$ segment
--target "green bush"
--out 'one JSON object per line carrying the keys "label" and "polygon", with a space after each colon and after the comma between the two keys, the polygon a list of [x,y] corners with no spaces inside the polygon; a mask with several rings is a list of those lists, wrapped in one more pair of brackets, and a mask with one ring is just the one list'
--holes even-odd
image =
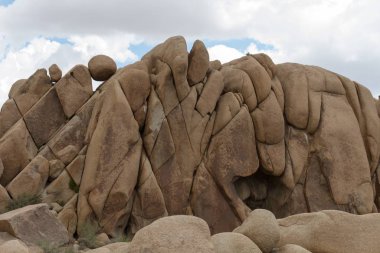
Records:
{"label": "green bush", "polygon": [[39,195],[23,195],[15,199],[10,200],[7,206],[6,211],[7,212],[30,205],[37,204],[41,203],[42,201],[41,195],[37,194]]}
{"label": "green bush", "polygon": [[79,191],[79,185],[77,185],[75,181],[71,178],[69,182],[69,188],[76,193],[80,192]]}
{"label": "green bush", "polygon": [[79,236],[78,241],[80,245],[92,249],[97,247],[97,241],[96,239],[98,228],[97,226],[89,222],[88,222],[81,226],[80,228],[78,232],[79,232]]}
{"label": "green bush", "polygon": [[74,253],[74,250],[72,246],[68,246],[58,247],[53,244],[46,242],[40,242],[36,244],[45,252],[43,253]]}
{"label": "green bush", "polygon": [[125,234],[123,234],[119,236],[112,239],[111,241],[112,243],[121,242],[130,242],[132,239],[132,237]]}

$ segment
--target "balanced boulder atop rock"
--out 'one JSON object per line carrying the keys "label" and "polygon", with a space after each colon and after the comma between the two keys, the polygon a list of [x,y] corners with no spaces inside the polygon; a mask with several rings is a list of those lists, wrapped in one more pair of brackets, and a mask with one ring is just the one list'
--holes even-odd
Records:
{"label": "balanced boulder atop rock", "polygon": [[50,66],[48,70],[49,70],[49,74],[52,82],[57,82],[61,79],[62,75],[62,71],[61,70],[58,66],[57,64],[54,64]]}
{"label": "balanced boulder atop rock", "polygon": [[104,55],[97,55],[90,59],[88,66],[90,72],[93,79],[97,81],[104,81],[108,79],[110,77],[116,72],[117,68],[116,64],[114,60],[108,56]]}

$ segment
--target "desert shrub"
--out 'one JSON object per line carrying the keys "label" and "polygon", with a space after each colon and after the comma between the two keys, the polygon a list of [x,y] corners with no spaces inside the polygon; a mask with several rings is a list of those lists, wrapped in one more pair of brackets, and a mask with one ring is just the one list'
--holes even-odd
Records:
{"label": "desert shrub", "polygon": [[58,247],[55,245],[48,242],[40,242],[36,244],[42,249],[44,253],[74,253],[74,250],[72,246],[68,246]]}
{"label": "desert shrub", "polygon": [[95,225],[89,222],[88,222],[81,226],[80,228],[78,241],[80,245],[80,246],[85,247],[92,249],[97,247],[97,240],[96,236],[97,236],[98,227]]}
{"label": "desert shrub", "polygon": [[112,239],[111,242],[115,243],[118,242],[130,242],[132,239],[132,237],[126,234],[123,234],[119,236]]}
{"label": "desert shrub", "polygon": [[69,182],[69,188],[76,193],[80,192],[79,191],[79,185],[77,185],[75,181],[71,178]]}
{"label": "desert shrub", "polygon": [[41,203],[42,201],[41,195],[37,194],[39,195],[23,195],[17,198],[10,200],[7,206],[6,211],[8,212],[16,209],[21,208],[25,206],[37,204]]}

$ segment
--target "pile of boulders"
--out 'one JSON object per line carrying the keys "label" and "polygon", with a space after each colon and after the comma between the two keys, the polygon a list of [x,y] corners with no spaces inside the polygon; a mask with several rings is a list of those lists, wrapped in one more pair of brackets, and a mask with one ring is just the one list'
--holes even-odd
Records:
{"label": "pile of boulders", "polygon": [[72,238],[70,239],[67,231],[46,204],[37,204],[8,212],[0,215],[0,252],[2,253],[75,252],[102,253],[139,253],[143,252],[160,253],[175,253],[179,252],[188,253],[267,253],[355,253],[359,252],[374,253],[379,252],[380,242],[377,237],[380,232],[380,214],[355,215],[339,211],[330,210],[313,213],[295,215],[282,219],[277,219],[269,210],[259,209],[252,211],[244,222],[232,232],[225,232],[211,235],[209,227],[205,221],[197,217],[182,215],[164,217],[138,231],[130,242],[111,240],[103,233],[95,235],[93,249],[83,246]]}
{"label": "pile of boulders", "polygon": [[[179,252],[190,253],[308,253],[356,253],[360,252],[373,253],[379,252],[380,242],[377,238],[380,232],[380,214],[355,215],[339,211],[330,210],[313,213],[296,215],[277,220],[271,212],[263,209],[255,209],[244,222],[232,232],[227,232],[211,235],[206,222],[199,218],[192,216],[173,216],[162,218],[145,227],[138,232],[130,243],[126,244],[114,245],[114,249],[120,248],[115,251],[103,251],[107,253],[113,252],[124,253],[138,253],[143,252],[166,253],[175,253]],[[94,250],[89,252],[98,253],[103,252]]]}

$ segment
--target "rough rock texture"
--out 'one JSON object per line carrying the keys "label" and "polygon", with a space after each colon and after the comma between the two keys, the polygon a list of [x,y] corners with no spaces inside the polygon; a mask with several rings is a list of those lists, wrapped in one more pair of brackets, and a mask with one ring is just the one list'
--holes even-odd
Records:
{"label": "rough rock texture", "polygon": [[[154,47],[139,62],[117,69],[113,60],[105,56],[96,56],[88,63],[88,68],[82,65],[75,66],[54,84],[44,69],[37,70],[31,77],[17,81],[9,93],[9,98],[0,111],[0,196],[4,203],[14,195],[23,177],[30,174],[38,180],[17,190],[23,192],[31,190],[35,193],[42,191],[43,201],[59,203],[63,210],[58,209],[60,219],[73,235],[90,222],[111,237],[116,237],[123,233],[134,234],[157,219],[168,215],[189,214],[200,217],[208,223],[212,233],[231,231],[240,225],[254,209],[262,208],[271,210],[278,219],[294,214],[329,209],[335,209],[357,214],[375,213],[380,206],[380,102],[372,96],[367,88],[343,76],[318,67],[292,63],[276,64],[266,54],[248,55],[224,64],[217,61],[209,62],[208,53],[202,42],[196,40],[189,54],[185,39],[177,35]],[[43,157],[45,162],[41,168],[32,170],[36,157]],[[104,82],[93,92],[91,77]],[[46,180],[46,160],[49,168]]]}
{"label": "rough rock texture", "polygon": [[206,222],[196,217],[179,215],[175,216],[165,217],[158,220],[138,231],[129,246],[128,253],[152,252],[159,253],[175,253],[179,252],[188,253],[215,253],[214,248],[211,242],[210,232]]}
{"label": "rough rock texture", "polygon": [[211,240],[214,246],[215,250],[216,253],[231,253],[235,252],[244,253],[260,253],[262,252],[254,242],[253,242],[247,237],[243,235],[238,233],[225,232],[223,233],[216,234],[211,237]]}
{"label": "rough rock texture", "polygon": [[380,246],[380,242],[377,235],[380,233],[380,214],[355,215],[341,211],[331,210],[317,212],[293,215],[283,219],[278,220],[281,232],[281,239],[278,244],[279,247],[289,244],[294,244],[299,245],[312,252],[329,253],[354,253],[361,252],[372,253],[379,252]]}
{"label": "rough rock texture", "polygon": [[22,240],[24,243],[35,244],[42,242],[48,242],[54,245],[59,246],[68,243],[69,237],[66,230],[62,224],[50,213],[46,204],[38,204],[25,207],[8,212],[4,214],[0,215],[0,231],[8,233]]}

